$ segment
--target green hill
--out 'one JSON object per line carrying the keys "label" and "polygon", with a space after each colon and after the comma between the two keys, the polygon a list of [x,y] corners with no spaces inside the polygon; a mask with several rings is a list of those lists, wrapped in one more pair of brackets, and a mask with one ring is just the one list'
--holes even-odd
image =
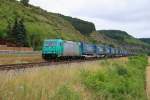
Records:
{"label": "green hill", "polygon": [[59,14],[58,15],[68,21],[74,26],[76,30],[80,31],[80,33],[82,33],[84,35],[88,35],[94,31],[96,31],[95,26],[93,23],[89,22],[79,19],[70,17],[71,16],[66,16]]}
{"label": "green hill", "polygon": [[0,0],[0,38],[4,38],[7,37],[7,32],[6,34],[8,23],[14,23],[15,17],[18,16],[24,19],[25,24],[27,31],[30,43],[31,46],[35,45],[36,47],[36,49],[40,49],[42,45],[43,40],[47,38],[62,38],[68,40],[72,40],[79,41],[84,40],[88,41],[88,39],[84,36],[77,30],[74,28],[72,24],[65,20],[61,17],[55,14],[47,12],[37,7],[31,6],[31,5],[27,7],[23,6],[21,3],[14,0]]}
{"label": "green hill", "polygon": [[124,48],[137,51],[148,52],[150,48],[150,45],[142,41],[131,36],[126,32],[118,30],[101,30],[97,31],[95,30],[95,26],[92,22],[88,22],[83,20],[66,16],[60,14],[52,13],[46,11],[38,7],[37,7],[30,5],[26,7],[26,6],[15,0],[0,0],[0,39],[3,40],[7,39],[7,31],[9,22],[12,26],[14,22],[16,17],[22,18],[24,21],[25,26],[27,31],[27,35],[30,46],[34,47],[36,49],[40,50],[44,39],[55,38],[61,38],[66,40],[79,41],[83,41],[95,43],[99,43],[111,45],[111,46]]}
{"label": "green hill", "polygon": [[128,32],[117,30],[100,30],[98,31],[94,33],[93,32],[92,39],[95,39],[93,40],[101,42],[105,44],[110,44],[112,46],[116,47],[120,47],[128,49],[132,51],[145,52],[143,53],[148,52],[149,52],[150,46],[150,45],[136,38],[135,38],[127,33]]}
{"label": "green hill", "polygon": [[135,45],[144,45],[145,43],[135,38],[127,33],[127,32],[119,30],[101,30],[97,31],[101,34],[102,34],[112,39],[118,43],[118,44],[122,44]]}
{"label": "green hill", "polygon": [[150,44],[150,38],[140,38],[140,40],[146,43]]}

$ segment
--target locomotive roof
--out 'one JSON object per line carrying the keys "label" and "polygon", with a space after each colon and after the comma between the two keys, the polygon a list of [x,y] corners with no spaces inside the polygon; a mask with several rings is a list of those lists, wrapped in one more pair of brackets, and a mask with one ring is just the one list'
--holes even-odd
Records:
{"label": "locomotive roof", "polygon": [[64,41],[61,39],[47,39],[44,41]]}

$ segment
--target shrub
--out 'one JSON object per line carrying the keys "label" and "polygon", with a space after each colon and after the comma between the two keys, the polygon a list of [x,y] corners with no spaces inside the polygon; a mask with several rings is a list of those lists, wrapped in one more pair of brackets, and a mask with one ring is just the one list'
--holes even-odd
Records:
{"label": "shrub", "polygon": [[64,85],[59,88],[58,89],[55,93],[51,98],[50,100],[80,100],[80,97],[78,93],[74,91],[69,87],[65,85]]}
{"label": "shrub", "polygon": [[83,71],[81,71],[81,74],[82,82],[86,87],[95,92],[96,96],[95,94],[96,99],[100,99],[111,100],[129,100],[127,99],[134,100],[132,99],[137,100],[135,99],[142,100],[146,100],[145,89],[144,91],[145,79],[145,68],[147,64],[147,57],[144,55],[141,56],[129,57],[129,60],[127,64],[126,65],[121,63],[114,63],[111,65],[95,72]]}
{"label": "shrub", "polygon": [[120,65],[116,66],[116,70],[118,75],[123,76],[127,75],[128,74],[128,70],[123,66],[118,66]]}

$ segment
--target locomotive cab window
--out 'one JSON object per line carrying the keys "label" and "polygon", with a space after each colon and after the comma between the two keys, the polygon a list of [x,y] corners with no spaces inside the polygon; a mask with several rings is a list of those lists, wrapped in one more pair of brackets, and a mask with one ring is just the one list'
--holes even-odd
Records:
{"label": "locomotive cab window", "polygon": [[52,41],[48,43],[48,46],[57,46],[57,43],[53,41]]}
{"label": "locomotive cab window", "polygon": [[46,41],[44,45],[44,46],[49,47],[57,46],[57,42],[53,41]]}

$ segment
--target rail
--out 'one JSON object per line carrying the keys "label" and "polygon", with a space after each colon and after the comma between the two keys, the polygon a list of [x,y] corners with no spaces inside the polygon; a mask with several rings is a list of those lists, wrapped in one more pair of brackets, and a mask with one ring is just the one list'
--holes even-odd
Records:
{"label": "rail", "polygon": [[16,64],[1,65],[0,66],[0,71],[1,71],[8,70],[6,71],[12,70],[16,70],[29,68],[38,67],[49,66],[49,67],[53,65],[67,64],[70,63],[77,63],[81,62],[90,61],[99,60],[97,59],[88,59],[86,60],[72,60],[68,61],[70,60],[66,61],[55,61],[47,62],[49,61],[44,62],[34,63],[30,63]]}

